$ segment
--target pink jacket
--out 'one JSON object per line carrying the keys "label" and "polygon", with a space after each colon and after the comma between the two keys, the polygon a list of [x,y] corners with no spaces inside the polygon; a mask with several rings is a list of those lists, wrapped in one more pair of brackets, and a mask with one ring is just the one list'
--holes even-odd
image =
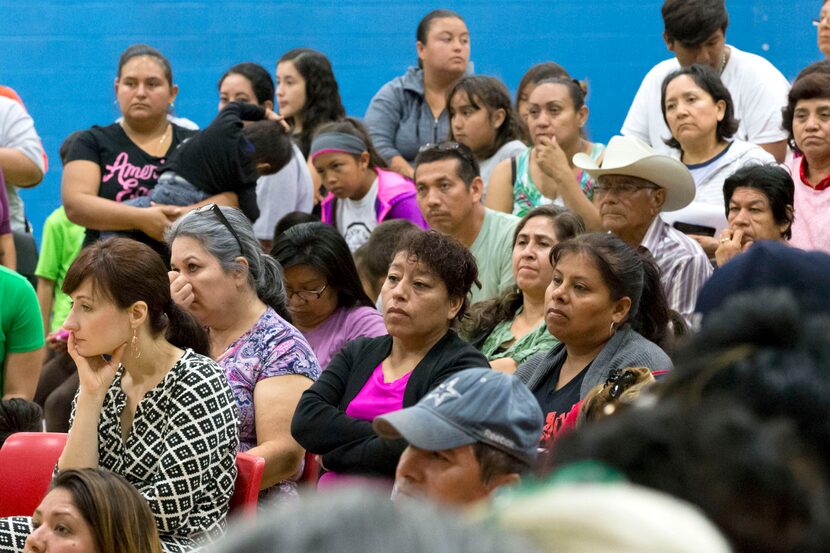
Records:
{"label": "pink jacket", "polygon": [[[423,228],[429,228],[421,213],[417,203],[415,186],[412,181],[392,171],[376,168],[375,170],[378,175],[378,194],[375,208],[378,222],[394,219],[406,219]],[[321,203],[321,217],[323,222],[336,226],[335,217],[337,200],[330,192]]]}

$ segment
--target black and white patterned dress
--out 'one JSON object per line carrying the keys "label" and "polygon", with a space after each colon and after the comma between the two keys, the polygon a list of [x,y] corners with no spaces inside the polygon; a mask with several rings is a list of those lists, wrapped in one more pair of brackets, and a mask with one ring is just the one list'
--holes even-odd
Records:
{"label": "black and white patterned dress", "polygon": [[[105,399],[99,423],[99,466],[125,477],[146,499],[155,517],[164,551],[171,553],[188,552],[223,534],[228,506],[236,478],[235,458],[238,445],[238,421],[233,396],[222,369],[211,359],[187,350],[161,382],[144,396],[137,406],[132,428],[125,443],[122,439],[120,416],[126,404],[126,396],[121,389],[122,367],[118,371]],[[0,552],[20,552],[32,525],[26,516],[0,520]]]}

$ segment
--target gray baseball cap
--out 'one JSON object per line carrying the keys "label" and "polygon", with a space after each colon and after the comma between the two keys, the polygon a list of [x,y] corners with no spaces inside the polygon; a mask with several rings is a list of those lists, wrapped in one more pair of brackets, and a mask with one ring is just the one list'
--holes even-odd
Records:
{"label": "gray baseball cap", "polygon": [[381,437],[393,439],[402,438],[417,448],[429,451],[441,451],[482,442],[531,464],[535,461],[544,421],[543,414],[533,394],[517,377],[494,371],[488,368],[464,370],[454,374],[423,398],[414,406],[380,416],[373,421],[374,429]]}

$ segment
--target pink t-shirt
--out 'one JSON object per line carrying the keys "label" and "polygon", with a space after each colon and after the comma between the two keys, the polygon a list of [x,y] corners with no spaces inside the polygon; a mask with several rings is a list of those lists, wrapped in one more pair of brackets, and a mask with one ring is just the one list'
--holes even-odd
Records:
{"label": "pink t-shirt", "polygon": [[[385,382],[381,363],[376,368],[362,389],[349,404],[346,410],[347,415],[357,419],[372,421],[378,416],[402,409],[404,393],[409,379],[412,373],[411,371],[402,377],[392,382]],[[334,472],[327,472],[318,480],[318,490],[335,484],[339,486],[346,483],[352,484],[363,483],[366,479],[338,474]]]}
{"label": "pink t-shirt", "polygon": [[402,377],[392,382],[385,382],[381,364],[379,364],[361,390],[349,404],[346,410],[346,414],[354,418],[371,421],[378,416],[402,409],[405,389],[411,375],[411,371]]}
{"label": "pink t-shirt", "polygon": [[361,307],[340,308],[330,315],[325,321],[315,328],[304,332],[304,336],[311,346],[321,368],[325,369],[333,356],[337,354],[346,343],[358,337],[373,337],[382,336],[387,334],[382,315],[374,308],[359,306]]}
{"label": "pink t-shirt", "polygon": [[806,250],[818,250],[830,254],[830,189],[816,190],[801,180],[801,164],[804,157],[796,157],[789,165],[794,184],[794,212],[795,220],[792,227],[792,237],[789,243],[793,246]]}

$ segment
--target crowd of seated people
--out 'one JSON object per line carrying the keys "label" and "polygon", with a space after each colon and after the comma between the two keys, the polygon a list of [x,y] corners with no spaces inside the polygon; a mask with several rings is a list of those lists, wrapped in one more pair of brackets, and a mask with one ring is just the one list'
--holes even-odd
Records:
{"label": "crowd of seated people", "polygon": [[[179,88],[163,53],[143,43],[128,47],[115,65],[115,97],[120,117],[71,134],[62,145],[61,205],[46,221],[38,264],[32,275],[16,274],[15,232],[31,237],[17,188],[36,186],[49,166],[33,122],[15,91],[0,86],[0,390],[0,441],[17,432],[65,432],[66,443],[36,510],[0,519],[0,553],[72,550],[95,552],[282,551],[350,551],[717,551],[786,553],[824,551],[830,541],[830,110],[830,62],[814,62],[790,84],[768,60],[725,43],[729,19],[724,0],[665,0],[662,7],[665,46],[674,55],[645,74],[617,136],[588,137],[588,86],[554,61],[533,65],[520,81],[514,103],[503,81],[471,72],[471,34],[461,14],[443,8],[425,14],[416,31],[417,66],[379,88],[362,119],[346,115],[332,63],[316,49],[296,48],[281,55],[272,70],[248,61],[231,66],[218,80],[219,114],[203,131],[171,110]],[[263,459],[256,528],[238,523],[230,512],[239,452]],[[830,57],[830,2],[824,1],[816,21],[819,50]]]}

